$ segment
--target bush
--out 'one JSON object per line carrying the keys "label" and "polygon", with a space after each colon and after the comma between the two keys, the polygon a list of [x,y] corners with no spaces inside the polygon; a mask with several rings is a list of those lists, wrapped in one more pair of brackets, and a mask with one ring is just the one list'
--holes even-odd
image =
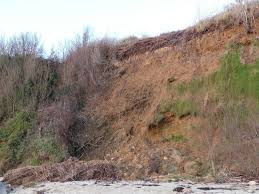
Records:
{"label": "bush", "polygon": [[4,48],[0,55],[0,121],[9,117],[12,117],[15,112],[22,111],[25,106],[35,110],[39,104],[47,101],[53,99],[54,89],[56,86],[58,80],[57,67],[58,63],[50,60],[43,59],[41,55],[42,54],[39,40],[35,34],[21,34],[20,36],[14,37],[1,43]]}
{"label": "bush", "polygon": [[40,165],[47,162],[60,162],[64,160],[67,156],[66,150],[61,147],[57,142],[57,140],[53,137],[44,137],[36,136],[35,139],[33,139],[27,149],[29,155],[27,155],[27,160],[25,160],[25,163],[31,165]]}
{"label": "bush", "polygon": [[25,147],[25,142],[28,130],[32,128],[35,121],[35,116],[33,113],[25,112],[18,112],[15,117],[11,119],[6,122],[5,127],[1,128],[0,129],[0,172],[4,171],[20,163],[22,159]]}
{"label": "bush", "polygon": [[85,37],[89,37],[88,31],[84,35],[84,36],[78,39],[73,43],[71,47],[66,50],[70,50],[64,58],[64,65],[62,71],[62,78],[64,85],[68,86],[73,85],[78,85],[85,90],[89,92],[95,90],[93,91],[100,89],[101,86],[105,85],[110,75],[111,71],[114,67],[111,62],[113,56],[114,40],[106,38],[99,40],[91,41],[88,38],[86,42]]}
{"label": "bush", "polygon": [[215,16],[201,21],[194,27],[196,31],[200,32],[203,31],[207,31],[211,29],[209,28],[218,29],[224,29],[233,26],[238,26],[242,23],[247,33],[253,33],[255,29],[255,23],[254,19],[258,14],[258,10],[259,4],[257,0],[238,0],[233,4],[226,8],[223,13],[221,13]]}

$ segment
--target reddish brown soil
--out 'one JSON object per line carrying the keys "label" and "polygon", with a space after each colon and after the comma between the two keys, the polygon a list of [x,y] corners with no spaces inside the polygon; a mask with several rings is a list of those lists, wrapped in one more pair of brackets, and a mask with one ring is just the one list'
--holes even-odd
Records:
{"label": "reddish brown soil", "polygon": [[165,174],[170,166],[175,165],[178,171],[183,171],[184,163],[189,160],[197,159],[198,152],[194,152],[192,142],[186,143],[163,142],[163,137],[169,135],[178,133],[183,134],[197,142],[197,147],[199,147],[199,135],[186,132],[185,129],[197,122],[192,118],[185,118],[181,121],[173,119],[169,122],[170,124],[163,133],[151,133],[148,129],[148,123],[152,118],[159,104],[168,97],[167,88],[168,80],[173,80],[175,84],[197,77],[207,75],[213,72],[219,67],[221,58],[225,53],[227,45],[234,42],[248,45],[256,38],[256,34],[252,34],[248,35],[242,26],[239,25],[231,28],[227,27],[223,30],[218,31],[213,28],[202,32],[182,31],[170,34],[162,35],[157,38],[152,38],[141,40],[129,48],[120,48],[117,54],[117,58],[123,61],[114,61],[115,65],[123,72],[116,78],[108,92],[100,96],[90,99],[85,112],[86,115],[93,115],[105,121],[102,126],[109,130],[104,134],[104,143],[95,149],[85,159],[92,159],[101,158],[114,161],[118,166],[127,171],[124,177],[131,178],[142,178],[148,174],[149,162],[153,155],[157,155],[162,161],[162,167],[161,174]]}
{"label": "reddish brown soil", "polygon": [[[116,59],[112,62],[116,66],[112,80],[104,90],[91,97],[86,99],[86,104],[85,109],[82,113],[82,117],[87,118],[94,118],[94,124],[85,130],[88,136],[79,139],[89,139],[88,145],[91,149],[86,150],[82,159],[89,160],[103,159],[111,161],[119,167],[122,178],[131,179],[143,179],[157,175],[161,175],[185,173],[184,169],[187,163],[191,161],[200,161],[200,157],[206,158],[206,148],[204,149],[202,138],[202,134],[194,130],[188,130],[199,126],[201,119],[188,116],[181,119],[168,115],[163,125],[150,129],[148,124],[153,118],[159,104],[163,101],[170,97],[168,91],[168,83],[175,85],[194,78],[207,75],[212,73],[218,69],[220,65],[220,60],[226,51],[226,46],[232,43],[238,43],[244,45],[250,45],[254,40],[258,38],[256,33],[252,34],[248,34],[240,22],[236,26],[232,22],[220,24],[211,23],[202,30],[194,28],[162,35],[158,37],[142,39],[131,45],[123,45],[116,48]],[[249,49],[244,51],[241,56],[245,64],[249,59],[253,62],[256,58],[257,53]],[[171,141],[167,139],[174,135],[183,135],[188,141],[183,140],[179,141]],[[33,174],[34,168],[30,169],[19,169],[31,175],[30,180],[34,178]],[[50,174],[50,178],[44,180],[56,180],[55,175],[51,174],[52,166],[47,170]],[[256,20],[256,32],[259,32],[259,19]],[[44,174],[39,167],[35,169]],[[91,137],[91,131],[95,132]],[[23,173],[18,172],[19,176]]]}

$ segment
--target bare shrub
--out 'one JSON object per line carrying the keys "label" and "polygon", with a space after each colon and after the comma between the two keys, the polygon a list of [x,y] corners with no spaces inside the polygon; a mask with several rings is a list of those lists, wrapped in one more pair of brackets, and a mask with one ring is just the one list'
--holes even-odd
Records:
{"label": "bare shrub", "polygon": [[42,49],[40,43],[40,39],[34,34],[26,33],[18,36],[15,36],[9,39],[2,38],[0,44],[2,49],[0,55],[0,108],[0,119],[13,113],[19,109],[27,105],[34,109],[41,101],[41,103],[53,95],[53,87],[55,86],[57,79],[57,63],[42,58]]}
{"label": "bare shrub", "polygon": [[120,45],[131,46],[136,43],[137,43],[139,39],[137,38],[139,37],[134,36],[130,36],[121,40],[120,41],[119,43]]}
{"label": "bare shrub", "polygon": [[22,34],[18,35],[12,37],[8,39],[2,38],[2,40],[5,40],[0,45],[4,45],[4,47],[5,49],[0,52],[2,52],[1,54],[13,56],[41,56],[43,52],[43,49],[40,43],[40,38],[34,33],[20,33]]}
{"label": "bare shrub", "polygon": [[155,173],[159,173],[160,167],[160,163],[161,163],[159,155],[155,153],[153,153],[150,157],[148,163],[148,173],[150,174]]}
{"label": "bare shrub", "polygon": [[110,39],[106,38],[100,39],[102,40],[89,41],[89,33],[88,31],[83,34],[81,41],[77,39],[73,45],[72,48],[68,49],[68,53],[65,58],[64,63],[63,74],[62,79],[65,85],[70,85],[77,84],[87,90],[92,90],[99,87],[104,84],[107,80],[107,75],[109,78],[109,73],[113,67],[111,61],[113,58],[113,49],[114,41]]}
{"label": "bare shrub", "polygon": [[255,24],[255,20],[259,15],[259,2],[256,0],[250,0],[246,1],[242,0],[237,0],[235,4],[233,4],[228,7],[221,13],[213,17],[200,21],[195,27],[196,30],[201,31],[206,31],[206,30],[211,28],[218,29],[224,29],[231,26],[234,26],[243,24],[247,32],[248,33],[252,33],[254,30]]}
{"label": "bare shrub", "polygon": [[69,108],[65,108],[60,105],[53,105],[51,106],[43,109],[39,111],[38,116],[39,117],[38,124],[39,122],[38,129],[38,134],[41,136],[47,136],[51,135],[52,136],[54,135],[55,138],[58,142],[64,149],[68,149],[69,139],[69,132],[70,126],[74,123],[75,117],[74,113],[69,110]]}

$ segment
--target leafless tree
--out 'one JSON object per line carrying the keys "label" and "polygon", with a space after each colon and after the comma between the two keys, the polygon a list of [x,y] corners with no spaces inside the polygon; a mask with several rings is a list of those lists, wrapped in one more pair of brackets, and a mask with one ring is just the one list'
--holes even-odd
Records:
{"label": "leafless tree", "polygon": [[236,0],[236,1],[240,6],[242,10],[241,13],[240,12],[242,19],[243,17],[243,22],[246,30],[248,34],[250,34],[254,32],[255,22],[254,11],[252,6],[253,1],[245,0]]}

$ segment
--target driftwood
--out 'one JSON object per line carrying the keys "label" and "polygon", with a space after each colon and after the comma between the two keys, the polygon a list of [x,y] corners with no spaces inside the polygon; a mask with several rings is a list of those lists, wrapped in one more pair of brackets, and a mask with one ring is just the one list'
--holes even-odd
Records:
{"label": "driftwood", "polygon": [[103,161],[91,161],[86,163],[78,160],[74,158],[71,158],[64,162],[50,165],[36,166],[30,166],[16,169],[8,171],[4,176],[4,182],[13,185],[21,185],[28,186],[34,183],[44,182],[48,181],[53,182],[80,181],[84,181],[93,179],[96,180],[118,180],[118,175],[117,170],[115,166],[107,162]]}

